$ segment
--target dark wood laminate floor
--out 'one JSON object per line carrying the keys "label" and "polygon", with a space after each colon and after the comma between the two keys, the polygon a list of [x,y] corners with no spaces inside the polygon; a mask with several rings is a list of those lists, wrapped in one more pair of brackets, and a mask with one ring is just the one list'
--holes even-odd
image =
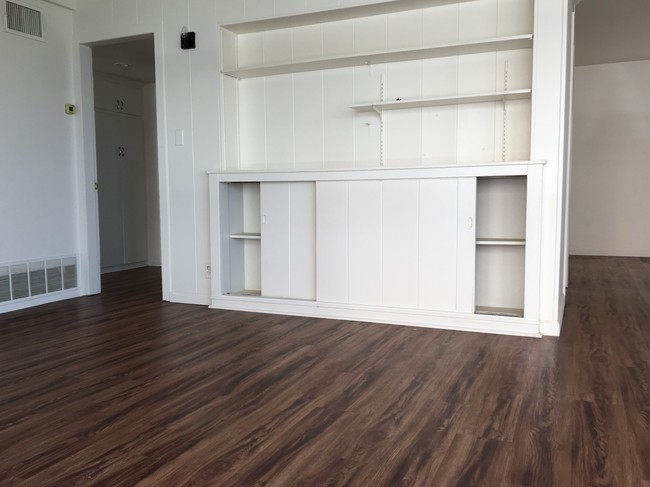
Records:
{"label": "dark wood laminate floor", "polygon": [[107,275],[103,294],[0,316],[0,485],[7,486],[362,486],[650,486],[650,258],[571,258],[571,283],[562,338],[531,339],[224,311],[160,302],[160,276],[153,268]]}

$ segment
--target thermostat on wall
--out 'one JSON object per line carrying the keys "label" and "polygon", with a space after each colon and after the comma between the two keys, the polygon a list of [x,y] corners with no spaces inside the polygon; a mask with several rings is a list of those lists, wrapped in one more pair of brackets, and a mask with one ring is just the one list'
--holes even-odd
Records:
{"label": "thermostat on wall", "polygon": [[71,115],[76,113],[76,106],[72,104],[65,104],[65,113]]}

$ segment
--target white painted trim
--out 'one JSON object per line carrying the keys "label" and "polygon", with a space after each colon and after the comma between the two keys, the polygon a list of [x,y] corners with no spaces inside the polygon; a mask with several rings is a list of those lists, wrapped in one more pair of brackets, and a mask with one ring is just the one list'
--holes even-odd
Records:
{"label": "white painted trim", "polygon": [[212,298],[211,308],[309,317],[348,320],[419,327],[520,336],[540,337],[539,324],[525,319],[495,316],[396,308],[389,307],[352,305],[343,304],[256,297],[221,296]]}
{"label": "white painted trim", "polygon": [[206,306],[210,305],[210,297],[206,295],[194,293],[180,293],[170,292],[168,301],[173,303],[186,304],[199,305]]}
{"label": "white painted trim", "polygon": [[60,301],[83,296],[83,291],[76,287],[75,289],[67,290],[31,297],[15,300],[0,304],[0,314],[13,311],[30,308],[41,305]]}
{"label": "white painted trim", "polygon": [[540,321],[540,332],[542,336],[547,336],[560,337],[564,313],[566,301],[566,296],[564,293],[560,293],[558,306],[559,306],[559,315],[558,321]]}
{"label": "white painted trim", "polygon": [[96,152],[93,79],[92,64],[92,52],[91,47],[80,45],[79,69],[77,73],[80,90],[80,108],[81,123],[77,125],[77,135],[78,145],[77,152],[81,154],[78,170],[80,174],[79,179],[79,244],[80,254],[79,267],[80,287],[84,294],[91,295],[101,293],[101,286],[99,248],[98,198],[94,185],[97,180],[96,167]]}
{"label": "white painted trim", "polygon": [[471,164],[465,165],[460,164],[439,166],[412,168],[351,169],[347,169],[331,171],[311,170],[297,171],[267,171],[261,172],[247,171],[229,172],[209,171],[208,175],[215,176],[219,182],[278,182],[317,181],[376,180],[441,178],[446,177],[452,178],[467,177],[528,175],[529,166],[545,165],[545,161],[521,161],[519,162]]}

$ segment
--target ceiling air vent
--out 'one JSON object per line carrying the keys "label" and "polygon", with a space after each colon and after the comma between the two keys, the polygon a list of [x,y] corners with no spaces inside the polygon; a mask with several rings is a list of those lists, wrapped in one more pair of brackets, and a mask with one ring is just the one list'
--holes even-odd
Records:
{"label": "ceiling air vent", "polygon": [[5,18],[5,31],[21,35],[26,37],[43,40],[42,15],[42,11],[14,2],[6,1]]}

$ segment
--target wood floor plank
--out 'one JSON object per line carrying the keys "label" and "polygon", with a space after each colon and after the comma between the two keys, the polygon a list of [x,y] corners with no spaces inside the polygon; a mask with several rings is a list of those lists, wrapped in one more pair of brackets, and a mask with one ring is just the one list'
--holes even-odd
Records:
{"label": "wood floor plank", "polygon": [[650,486],[650,259],[575,257],[570,259],[570,283],[561,338],[534,339],[341,321],[225,311],[161,302],[159,271],[150,267],[105,275],[102,294],[0,315],[0,486],[213,486],[403,486],[553,487],[558,486]]}

